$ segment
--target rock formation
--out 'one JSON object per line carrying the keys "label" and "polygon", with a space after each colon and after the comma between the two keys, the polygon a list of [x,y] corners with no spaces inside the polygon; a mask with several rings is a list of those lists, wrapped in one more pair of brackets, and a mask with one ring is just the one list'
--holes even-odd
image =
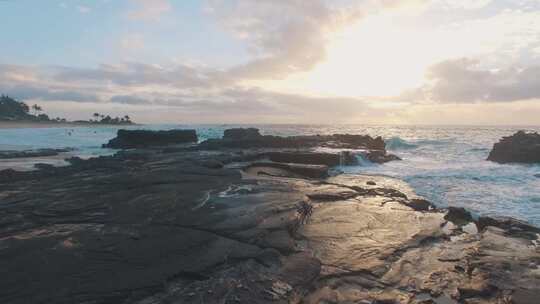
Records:
{"label": "rock formation", "polygon": [[[450,303],[536,304],[540,293],[540,251],[537,228],[516,220],[482,217],[476,220],[463,209],[437,209],[429,202],[416,196],[404,182],[383,176],[331,175],[321,160],[334,159],[326,156],[285,155],[287,162],[271,162],[259,160],[270,151],[250,150],[213,150],[152,148],[119,151],[116,155],[85,160],[72,157],[70,166],[57,168],[45,166],[33,172],[0,171],[0,303],[18,304],[47,303],[284,303],[387,303],[391,304]],[[288,162],[301,159],[302,164]]]}
{"label": "rock formation", "polygon": [[488,160],[500,163],[540,163],[540,134],[536,133],[527,133],[523,131],[519,131],[512,136],[504,137],[498,142],[494,144],[493,148],[488,157]]}
{"label": "rock formation", "polygon": [[192,143],[196,143],[198,140],[197,135],[195,130],[176,130],[160,131],[138,130],[118,130],[117,137],[109,141],[104,147],[118,149],[126,149],[147,147],[154,146],[162,146],[175,144]]}

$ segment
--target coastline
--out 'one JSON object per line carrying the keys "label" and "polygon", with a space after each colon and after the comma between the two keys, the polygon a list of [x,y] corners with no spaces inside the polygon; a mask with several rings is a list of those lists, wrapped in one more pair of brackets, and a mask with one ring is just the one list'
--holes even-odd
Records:
{"label": "coastline", "polygon": [[[473,218],[466,210],[458,208],[440,209],[416,195],[407,184],[394,178],[338,173],[330,174],[330,168],[342,162],[343,155],[313,152],[310,145],[317,137],[298,138],[290,142],[269,137],[261,140],[216,140],[200,145],[145,146],[119,152],[115,155],[85,160],[73,158],[70,166],[58,168],[44,166],[33,172],[8,172],[0,177],[1,197],[4,204],[0,210],[0,247],[4,253],[0,266],[11,275],[0,282],[0,299],[10,303],[49,302],[69,302],[168,303],[340,303],[511,303],[533,303],[540,291],[538,228],[511,219]],[[315,144],[337,144],[334,137]],[[274,146],[270,150],[259,144]]]}

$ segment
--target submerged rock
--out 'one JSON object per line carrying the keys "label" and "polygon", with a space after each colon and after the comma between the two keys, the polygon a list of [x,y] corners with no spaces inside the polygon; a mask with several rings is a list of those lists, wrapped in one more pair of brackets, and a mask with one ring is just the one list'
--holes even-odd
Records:
{"label": "submerged rock", "polygon": [[198,138],[195,130],[175,130],[161,131],[139,130],[118,130],[117,137],[111,140],[102,146],[108,148],[120,149],[143,148],[143,147],[160,146],[188,143],[197,143]]}
{"label": "submerged rock", "polygon": [[519,131],[512,136],[504,137],[498,142],[494,144],[493,148],[488,157],[488,160],[500,163],[510,163],[514,162],[519,163],[540,163],[540,134],[536,133],[527,133],[523,131]]}

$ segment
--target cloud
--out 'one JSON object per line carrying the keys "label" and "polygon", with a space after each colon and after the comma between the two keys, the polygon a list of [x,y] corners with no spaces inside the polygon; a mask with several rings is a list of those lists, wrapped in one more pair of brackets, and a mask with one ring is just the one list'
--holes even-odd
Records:
{"label": "cloud", "polygon": [[131,0],[136,6],[136,8],[128,12],[127,17],[132,20],[143,21],[158,21],[162,15],[167,13],[172,10],[172,6],[168,0]]}
{"label": "cloud", "polygon": [[98,96],[94,94],[75,91],[63,90],[51,90],[30,85],[20,85],[8,86],[0,85],[0,91],[4,94],[15,96],[19,99],[26,100],[58,101],[85,102],[96,102],[100,100]]}
{"label": "cloud", "polygon": [[442,0],[438,0],[440,1],[449,8],[454,9],[465,9],[472,10],[484,8],[493,2],[493,0]]}
{"label": "cloud", "polygon": [[231,0],[233,1],[211,0],[207,2],[207,10],[217,18],[220,24],[237,38],[244,41],[255,58],[246,64],[235,67],[227,71],[236,77],[241,78],[256,79],[283,78],[291,73],[310,70],[318,63],[325,59],[327,42],[329,35],[356,20],[362,16],[361,11],[355,7],[348,8],[332,6],[321,0],[303,1],[299,0],[277,1]]}
{"label": "cloud", "polygon": [[56,81],[107,86],[113,85],[130,87],[155,85],[168,86],[174,85],[180,88],[192,88],[210,85],[206,71],[197,69],[186,65],[180,64],[165,67],[157,65],[132,62],[110,65],[101,65],[97,68],[83,68],[61,67],[55,67],[52,77]]}
{"label": "cloud", "polygon": [[410,100],[417,98],[424,100],[447,103],[497,102],[507,102],[534,99],[540,99],[540,66],[532,66],[523,68],[517,67],[512,67],[496,70],[490,70],[480,69],[478,61],[464,58],[445,61],[432,66],[429,70],[427,76],[428,84],[419,89],[408,92],[401,96]]}

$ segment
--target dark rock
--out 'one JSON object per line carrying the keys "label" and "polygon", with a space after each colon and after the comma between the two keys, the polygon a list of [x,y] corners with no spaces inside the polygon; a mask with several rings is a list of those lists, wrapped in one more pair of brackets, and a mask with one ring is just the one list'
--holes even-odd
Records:
{"label": "dark rock", "polygon": [[[411,200],[397,188],[363,187],[368,179],[379,185],[390,184],[387,177],[334,176],[325,180],[302,179],[303,174],[321,176],[327,174],[328,166],[279,163],[256,163],[246,169],[247,175],[228,168],[210,169],[203,164],[208,161],[225,163],[237,156],[240,161],[261,155],[259,149],[243,153],[184,150],[180,153],[160,153],[161,149],[125,150],[112,156],[87,159],[72,158],[70,166],[28,172],[0,171],[0,179],[16,177],[18,182],[0,183],[0,270],[0,303],[20,304],[33,303],[406,303],[417,303],[419,292],[431,294],[435,302],[504,303],[511,297],[515,303],[534,303],[540,281],[538,274],[538,250],[532,242],[516,232],[530,229],[524,223],[491,221],[504,228],[488,227],[473,237],[446,237],[441,229],[445,222],[439,212],[418,212],[396,204],[427,206],[427,202]],[[259,178],[258,172],[295,178]],[[468,217],[453,210],[448,213],[459,218]]]}
{"label": "dark rock", "polygon": [[11,169],[3,169],[5,170],[0,170],[0,183],[11,182],[16,180],[25,175],[27,175],[23,172],[18,171]]}
{"label": "dark rock", "polygon": [[366,154],[366,158],[371,162],[380,164],[396,160],[400,160],[402,159],[397,156],[392,154],[385,153],[387,152],[383,150],[373,150],[375,151],[370,151]]}
{"label": "dark rock", "polygon": [[534,176],[538,178],[540,178],[540,174],[535,174]]}
{"label": "dark rock", "polygon": [[55,166],[50,164],[42,163],[36,163],[38,164],[34,164],[34,167],[39,170],[54,170],[55,168]]}
{"label": "dark rock", "polygon": [[494,144],[493,148],[488,157],[488,160],[500,163],[510,163],[514,162],[519,163],[540,163],[540,134],[536,133],[527,133],[523,131],[519,131],[511,136],[502,138],[499,142]]}
{"label": "dark rock", "polygon": [[507,230],[509,232],[513,233],[525,232],[540,233],[540,229],[527,223],[513,218],[507,217],[492,217],[482,216],[478,218],[477,224],[480,231],[489,226],[497,227],[503,229]]}
{"label": "dark rock", "polygon": [[449,221],[457,225],[465,225],[472,221],[473,219],[471,214],[466,209],[459,207],[449,207],[447,213],[444,218]]}
{"label": "dark rock", "polygon": [[74,149],[64,148],[62,149],[39,149],[35,150],[15,151],[0,151],[0,159],[26,158],[35,157],[46,157],[60,155],[58,154],[72,151]]}
{"label": "dark rock", "polygon": [[385,150],[385,145],[384,141],[381,137],[373,138],[367,135],[333,134],[335,135],[320,135],[298,136],[285,137],[265,135],[265,136],[260,135],[258,129],[251,129],[231,129],[225,130],[223,139],[210,139],[203,142],[199,145],[199,149],[213,149],[211,150],[226,148],[244,149],[253,148],[302,148],[325,147],[335,148],[354,149]]}
{"label": "dark rock", "polygon": [[537,304],[539,300],[538,298],[540,294],[540,288],[533,290],[526,290],[520,288],[520,289],[516,290],[512,295],[512,303],[517,304]]}
{"label": "dark rock", "polygon": [[118,130],[117,137],[111,140],[102,147],[118,149],[125,149],[158,146],[162,146],[187,143],[196,143],[198,139],[195,130],[175,130],[161,131],[139,130]]}
{"label": "dark rock", "polygon": [[73,165],[77,165],[82,163],[83,162],[85,161],[82,158],[75,156],[74,157],[66,158],[65,161]]}
{"label": "dark rock", "polygon": [[410,201],[405,204],[410,207],[416,211],[428,211],[435,208],[432,203],[424,199],[411,199]]}
{"label": "dark rock", "polygon": [[367,181],[366,184],[369,185],[373,186],[376,185],[376,182],[372,181]]}
{"label": "dark rock", "polygon": [[260,134],[258,129],[254,128],[235,128],[231,129],[228,129],[224,131],[223,139],[230,140],[241,140],[257,138],[261,137],[261,134]]}
{"label": "dark rock", "polygon": [[303,164],[283,163],[261,162],[259,163],[254,163],[246,167],[244,171],[253,173],[259,175],[264,174],[272,176],[289,177],[293,177],[297,176],[311,178],[323,178],[328,176],[328,166],[322,165],[309,165]]}
{"label": "dark rock", "polygon": [[329,153],[307,152],[270,152],[263,154],[272,161],[276,162],[289,163],[310,164],[331,166],[348,165],[356,164],[357,161],[353,154],[347,151],[337,154]]}
{"label": "dark rock", "polygon": [[214,169],[220,169],[224,167],[224,165],[221,161],[215,160],[207,160],[203,162],[202,161],[201,165],[207,168]]}

